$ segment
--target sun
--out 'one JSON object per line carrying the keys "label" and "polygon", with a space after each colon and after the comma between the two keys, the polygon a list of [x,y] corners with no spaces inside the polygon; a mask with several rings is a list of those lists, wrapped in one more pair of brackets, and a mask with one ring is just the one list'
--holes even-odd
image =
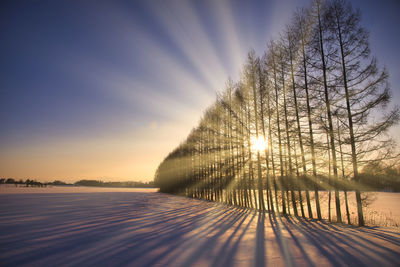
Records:
{"label": "sun", "polygon": [[266,149],[267,145],[265,141],[265,137],[261,135],[257,138],[256,136],[251,137],[250,141],[251,145],[251,149],[253,152],[264,151]]}

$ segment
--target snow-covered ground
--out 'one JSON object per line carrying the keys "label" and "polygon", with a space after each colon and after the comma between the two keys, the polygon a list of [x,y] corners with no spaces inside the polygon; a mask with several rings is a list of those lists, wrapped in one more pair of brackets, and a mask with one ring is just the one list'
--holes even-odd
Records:
{"label": "snow-covered ground", "polygon": [[240,209],[219,204],[158,193],[152,189],[56,188],[4,188],[0,189],[0,266],[57,266],[62,265],[85,266],[111,266],[118,265],[141,266],[260,266],[268,265],[277,266],[344,266],[400,266],[400,228],[382,228],[372,227],[358,228],[292,218],[276,217],[272,214]]}

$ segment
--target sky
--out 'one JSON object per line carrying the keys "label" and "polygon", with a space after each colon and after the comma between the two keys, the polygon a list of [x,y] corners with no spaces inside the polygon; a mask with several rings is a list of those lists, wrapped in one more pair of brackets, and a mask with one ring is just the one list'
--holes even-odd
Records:
{"label": "sky", "polygon": [[[230,0],[199,0],[87,1],[1,0],[0,8],[0,177],[31,178],[41,181],[62,180],[72,182],[82,179],[100,179],[106,181],[151,181],[158,165],[189,133],[198,122],[204,110],[214,102],[217,92],[222,91],[228,78],[238,80],[247,52],[253,48],[259,56],[264,52],[269,41],[277,38],[297,8],[309,6],[310,0],[276,0],[252,1]],[[400,103],[400,57],[398,52],[400,17],[400,1],[353,0],[351,4],[361,10],[363,25],[369,30],[372,54],[377,57],[379,66],[388,68],[394,103]],[[400,126],[391,130],[392,135],[398,142]]]}

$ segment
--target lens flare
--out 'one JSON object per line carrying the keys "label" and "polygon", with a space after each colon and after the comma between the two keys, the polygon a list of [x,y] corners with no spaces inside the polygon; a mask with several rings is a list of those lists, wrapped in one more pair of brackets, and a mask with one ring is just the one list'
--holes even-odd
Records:
{"label": "lens flare", "polygon": [[264,151],[266,149],[267,145],[266,140],[265,142],[265,137],[261,135],[257,138],[256,136],[253,136],[250,141],[251,145],[251,149],[253,152]]}

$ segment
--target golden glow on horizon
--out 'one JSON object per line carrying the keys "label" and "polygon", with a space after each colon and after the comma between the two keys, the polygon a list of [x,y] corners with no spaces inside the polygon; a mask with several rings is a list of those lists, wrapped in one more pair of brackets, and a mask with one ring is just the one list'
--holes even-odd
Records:
{"label": "golden glow on horizon", "polygon": [[260,135],[258,138],[255,136],[251,137],[250,141],[251,145],[251,150],[254,152],[264,151],[266,149],[267,145],[266,141],[264,136]]}
{"label": "golden glow on horizon", "polygon": [[159,163],[190,130],[190,125],[187,121],[163,123],[153,121],[140,127],[133,127],[120,132],[110,132],[98,137],[78,135],[71,136],[67,135],[50,138],[36,139],[35,142],[27,139],[18,146],[14,145],[5,146],[0,154],[0,178],[28,179],[35,179],[42,182],[57,180],[68,182],[74,182],[81,179],[91,179],[107,181],[127,181],[138,180],[147,182],[153,180],[155,171]]}

